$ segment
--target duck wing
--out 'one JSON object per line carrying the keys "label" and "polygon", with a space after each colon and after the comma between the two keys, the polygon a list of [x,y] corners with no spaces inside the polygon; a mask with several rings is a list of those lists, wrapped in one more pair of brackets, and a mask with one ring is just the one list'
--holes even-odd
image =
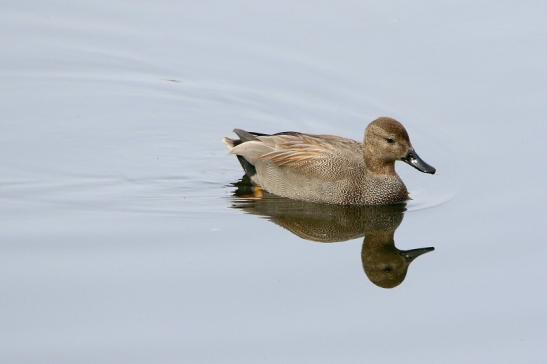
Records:
{"label": "duck wing", "polygon": [[320,175],[324,177],[330,176],[331,169],[352,168],[363,163],[362,154],[362,144],[354,140],[331,135],[317,135],[294,132],[285,132],[272,135],[268,135],[235,130],[243,142],[232,148],[231,153],[241,156],[253,165],[261,163],[267,163],[280,168],[289,168],[308,174]]}

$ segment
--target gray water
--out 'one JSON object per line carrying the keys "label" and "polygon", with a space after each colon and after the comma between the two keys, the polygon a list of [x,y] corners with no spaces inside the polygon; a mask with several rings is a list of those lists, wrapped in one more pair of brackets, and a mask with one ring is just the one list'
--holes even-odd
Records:
{"label": "gray water", "polygon": [[[546,356],[547,297],[545,293],[547,249],[545,234],[547,123],[547,7],[541,1],[502,2],[364,1],[326,2],[281,2],[57,1],[5,2],[0,13],[0,228],[0,362],[5,363],[475,363],[543,363]],[[264,132],[288,130],[335,134],[361,140],[366,124],[381,114],[403,121],[419,154],[439,172],[430,177],[403,164],[396,166],[414,198],[405,206],[384,209],[315,207],[266,195],[259,199],[239,183],[241,168],[219,140],[235,127]],[[435,247],[413,260],[404,256],[407,250]]]}

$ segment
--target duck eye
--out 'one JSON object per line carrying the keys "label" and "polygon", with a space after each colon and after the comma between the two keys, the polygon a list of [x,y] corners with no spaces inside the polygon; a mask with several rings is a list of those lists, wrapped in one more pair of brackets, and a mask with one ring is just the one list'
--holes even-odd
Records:
{"label": "duck eye", "polygon": [[395,142],[395,140],[391,138],[386,138],[386,141],[390,144],[394,144]]}

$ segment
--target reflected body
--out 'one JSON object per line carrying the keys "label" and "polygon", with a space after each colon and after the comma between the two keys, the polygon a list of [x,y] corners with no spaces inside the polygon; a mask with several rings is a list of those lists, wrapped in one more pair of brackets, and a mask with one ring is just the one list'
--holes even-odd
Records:
{"label": "reflected body", "polygon": [[405,204],[400,204],[385,206],[345,206],[313,203],[283,198],[268,193],[250,183],[247,176],[233,185],[237,187],[234,193],[232,207],[263,217],[304,239],[316,242],[329,243],[341,242],[364,237],[361,253],[362,264],[365,273],[371,282],[380,287],[391,288],[398,286],[405,279],[409,265],[416,257],[435,249],[430,247],[407,250],[400,250],[395,246],[394,233],[402,221],[406,210]]}
{"label": "reflected body", "polygon": [[271,135],[246,131],[238,129],[233,130],[241,139],[224,138],[224,142],[232,154],[236,155],[247,175],[254,184],[276,195],[293,199],[315,202],[345,205],[383,205],[404,202],[409,198],[407,188],[395,170],[395,162],[401,160],[424,173],[435,174],[435,169],[420,158],[412,146],[407,132],[402,124],[392,118],[382,117],[370,123],[366,129],[363,143],[349,139],[331,135],[316,135],[293,132],[284,132]]}

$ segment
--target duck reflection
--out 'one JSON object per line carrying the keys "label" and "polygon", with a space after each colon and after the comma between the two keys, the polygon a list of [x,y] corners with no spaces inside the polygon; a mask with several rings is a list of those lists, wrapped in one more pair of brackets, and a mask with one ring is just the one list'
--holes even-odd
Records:
{"label": "duck reflection", "polygon": [[392,288],[398,286],[405,279],[409,265],[420,255],[432,251],[434,247],[428,247],[409,250],[400,250],[395,246],[394,233],[402,221],[406,210],[405,204],[382,206],[346,206],[318,204],[288,199],[272,195],[254,186],[245,178],[233,184],[236,188],[232,200],[232,207],[263,217],[304,239],[317,242],[328,243],[340,242],[358,238],[364,236],[361,258],[364,271],[369,280],[376,285],[383,288]]}

